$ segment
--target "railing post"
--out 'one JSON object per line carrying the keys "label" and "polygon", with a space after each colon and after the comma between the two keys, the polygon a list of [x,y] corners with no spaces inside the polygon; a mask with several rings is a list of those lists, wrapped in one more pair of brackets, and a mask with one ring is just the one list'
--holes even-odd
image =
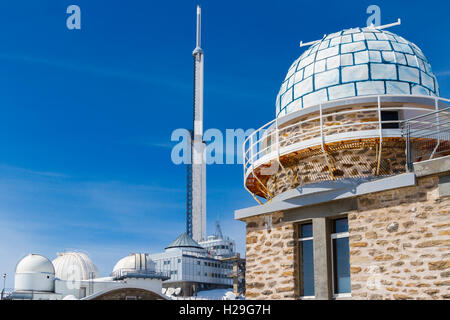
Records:
{"label": "railing post", "polygon": [[412,172],[412,164],[411,149],[410,130],[410,121],[406,122],[406,168],[407,172]]}
{"label": "railing post", "polygon": [[435,107],[436,117],[435,115],[436,124],[437,140],[436,145],[434,149],[431,154],[429,159],[432,159],[434,156],[440,145],[440,131],[439,110],[439,103],[438,98],[435,98]]}
{"label": "railing post", "polygon": [[254,155],[254,152],[253,147],[254,149],[253,142],[253,138],[254,134],[253,133],[250,137],[250,157],[249,161],[251,166],[252,166],[252,174],[254,169],[253,163],[254,163],[253,159]]}
{"label": "railing post", "polygon": [[279,138],[278,121],[278,116],[275,120],[275,134],[276,138],[275,141],[276,139],[275,145],[276,143],[276,148],[278,160],[279,162]]}
{"label": "railing post", "polygon": [[[293,178],[288,173],[285,168],[282,164],[280,160],[280,145],[279,134],[280,132],[278,126],[278,116],[275,120],[275,125],[276,143],[277,161],[278,164],[291,182],[291,186],[295,184]],[[277,170],[278,172],[278,167]]]}
{"label": "railing post", "polygon": [[379,95],[377,98],[377,106],[379,125],[379,145],[377,157],[377,163],[376,176],[378,177],[380,173],[380,169],[382,152],[383,135],[382,134],[382,122],[381,103],[381,98]]}
{"label": "railing post", "polygon": [[319,107],[319,113],[320,127],[321,141],[321,145],[322,151],[325,157],[329,171],[332,180],[335,180],[334,173],[335,163],[333,163],[333,169],[330,163],[331,157],[328,153],[325,147],[325,141],[323,129],[323,115],[322,104],[320,104]]}
{"label": "railing post", "polygon": [[323,123],[322,104],[320,104],[319,109],[320,125],[321,140],[321,144],[323,151],[325,151],[324,146],[324,142],[323,127]]}
{"label": "railing post", "polygon": [[244,184],[245,186],[246,169],[247,165],[246,156],[246,151],[245,144],[246,146],[246,142],[244,139],[244,142],[242,146],[242,154],[243,160],[242,158],[243,164],[243,168],[244,180]]}

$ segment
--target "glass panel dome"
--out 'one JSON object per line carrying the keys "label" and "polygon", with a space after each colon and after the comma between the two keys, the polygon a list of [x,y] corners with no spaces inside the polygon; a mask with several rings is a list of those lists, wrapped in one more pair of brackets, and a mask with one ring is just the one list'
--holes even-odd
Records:
{"label": "glass panel dome", "polygon": [[398,95],[416,95],[439,96],[439,90],[436,78],[432,71],[431,66],[421,50],[414,44],[390,32],[369,27],[351,29],[328,35],[308,48],[291,66],[278,94],[276,102],[276,116],[280,117],[295,111],[329,101],[358,96],[393,94]]}

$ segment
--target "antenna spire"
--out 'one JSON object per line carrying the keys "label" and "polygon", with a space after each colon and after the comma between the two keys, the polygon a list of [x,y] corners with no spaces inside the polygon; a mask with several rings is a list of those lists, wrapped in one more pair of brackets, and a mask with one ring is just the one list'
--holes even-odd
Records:
{"label": "antenna spire", "polygon": [[188,218],[188,224],[191,223],[192,238],[196,241],[203,241],[206,237],[206,165],[205,156],[206,145],[203,139],[204,78],[204,53],[201,47],[201,8],[197,5],[197,24],[196,47],[193,52],[194,64],[194,115],[193,132],[191,144],[191,158],[192,162],[191,167],[191,184],[192,208],[192,213],[188,212],[191,218]]}
{"label": "antenna spire", "polygon": [[197,31],[196,46],[197,48],[201,48],[201,9],[200,5],[197,5]]}

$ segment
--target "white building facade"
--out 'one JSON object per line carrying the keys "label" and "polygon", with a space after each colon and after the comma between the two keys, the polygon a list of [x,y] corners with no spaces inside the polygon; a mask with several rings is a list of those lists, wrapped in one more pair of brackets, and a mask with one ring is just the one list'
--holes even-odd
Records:
{"label": "white building facade", "polygon": [[[168,278],[164,273],[155,271],[155,263],[149,258],[148,254],[132,254],[122,259],[117,263],[109,277],[98,277],[98,270],[86,254],[79,252],[67,252],[58,254],[58,256],[53,262],[41,255],[35,254],[30,254],[23,258],[16,266],[14,291],[6,298],[13,300],[88,300],[100,298],[104,296],[114,299],[166,299],[161,293],[162,289],[162,282]],[[134,292],[129,296],[127,292]]]}
{"label": "white building facade", "polygon": [[[165,288],[181,288],[184,295],[191,295],[202,290],[216,288],[231,288],[233,284],[233,280],[230,276],[233,271],[233,264],[230,262],[221,261],[222,256],[218,256],[193,240],[187,233],[183,233],[165,249],[165,252],[149,255],[156,264],[155,268],[157,272],[161,272],[170,276],[170,279],[166,280],[163,284]],[[210,240],[208,244],[218,243]],[[234,248],[234,244],[228,246]]]}

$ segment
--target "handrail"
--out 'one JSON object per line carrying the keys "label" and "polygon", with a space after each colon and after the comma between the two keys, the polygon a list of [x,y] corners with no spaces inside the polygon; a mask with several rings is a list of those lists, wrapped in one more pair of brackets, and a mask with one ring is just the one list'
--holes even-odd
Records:
{"label": "handrail", "polygon": [[[262,165],[270,163],[272,160],[276,160],[284,171],[280,157],[285,154],[282,150],[300,141],[319,140],[308,148],[317,145],[326,153],[325,144],[329,137],[348,134],[352,131],[328,134],[332,131],[338,131],[350,127],[356,126],[373,127],[361,131],[378,130],[379,145],[377,153],[378,171],[380,162],[384,130],[398,130],[400,136],[404,130],[405,124],[418,126],[415,130],[412,137],[421,131],[428,135],[432,134],[428,128],[432,123],[439,122],[438,115],[434,121],[423,117],[439,114],[443,112],[450,112],[450,106],[439,110],[440,102],[450,103],[449,99],[427,96],[410,96],[380,95],[364,98],[376,98],[376,106],[365,105],[357,109],[338,111],[327,113],[323,112],[323,106],[333,102],[335,107],[340,108],[337,104],[338,100],[315,106],[314,111],[320,114],[298,122],[293,119],[289,119],[290,124],[280,127],[278,117],[262,126],[249,135],[243,142],[243,164],[244,186],[259,203],[254,193],[247,188],[246,179],[251,173],[253,178],[257,180],[266,191],[270,193],[262,183],[254,171]],[[423,112],[423,114],[404,120],[382,120],[381,111],[393,111],[406,110]],[[348,122],[348,117],[343,124],[340,120],[325,120],[329,117],[362,113],[377,112],[377,121],[367,121],[355,118],[353,122]],[[434,100],[434,106],[426,104],[422,106],[418,104],[412,104],[399,106],[384,106],[391,103],[403,102],[385,98],[417,98]],[[448,123],[443,118],[437,128],[446,129]],[[398,128],[382,128],[386,124],[398,124]],[[355,107],[358,102],[354,104],[345,104],[340,107]],[[315,124],[309,130],[302,127],[307,124]],[[270,158],[265,158],[264,163],[256,163],[265,156]],[[362,97],[339,100],[358,100]],[[293,128],[297,128],[300,132],[289,131]],[[297,119],[306,116],[302,113]],[[292,152],[290,148],[284,152]],[[430,111],[431,107],[436,111]],[[438,144],[434,151],[438,150]]]}
{"label": "handrail", "polygon": [[131,269],[120,269],[116,271],[115,270],[112,274],[113,279],[121,278],[129,276],[127,275],[134,276],[154,277],[156,278],[170,278],[169,272],[165,271],[141,270]]}
{"label": "handrail", "polygon": [[[423,160],[429,155],[428,159],[433,159],[436,153],[444,152],[444,154],[449,151],[450,131],[450,107],[438,110],[438,102],[436,99],[436,110],[427,114],[412,118],[407,120],[402,124],[403,134],[406,139],[407,169],[412,170],[412,164],[415,160],[412,155],[414,150],[417,154],[418,152],[419,160]],[[431,121],[416,121],[419,119],[426,119],[427,117],[431,118]],[[423,123],[423,126],[411,126],[415,123]],[[444,145],[444,150],[439,150],[443,143]],[[415,148],[410,147],[414,142]],[[447,139],[442,140],[443,136]]]}

